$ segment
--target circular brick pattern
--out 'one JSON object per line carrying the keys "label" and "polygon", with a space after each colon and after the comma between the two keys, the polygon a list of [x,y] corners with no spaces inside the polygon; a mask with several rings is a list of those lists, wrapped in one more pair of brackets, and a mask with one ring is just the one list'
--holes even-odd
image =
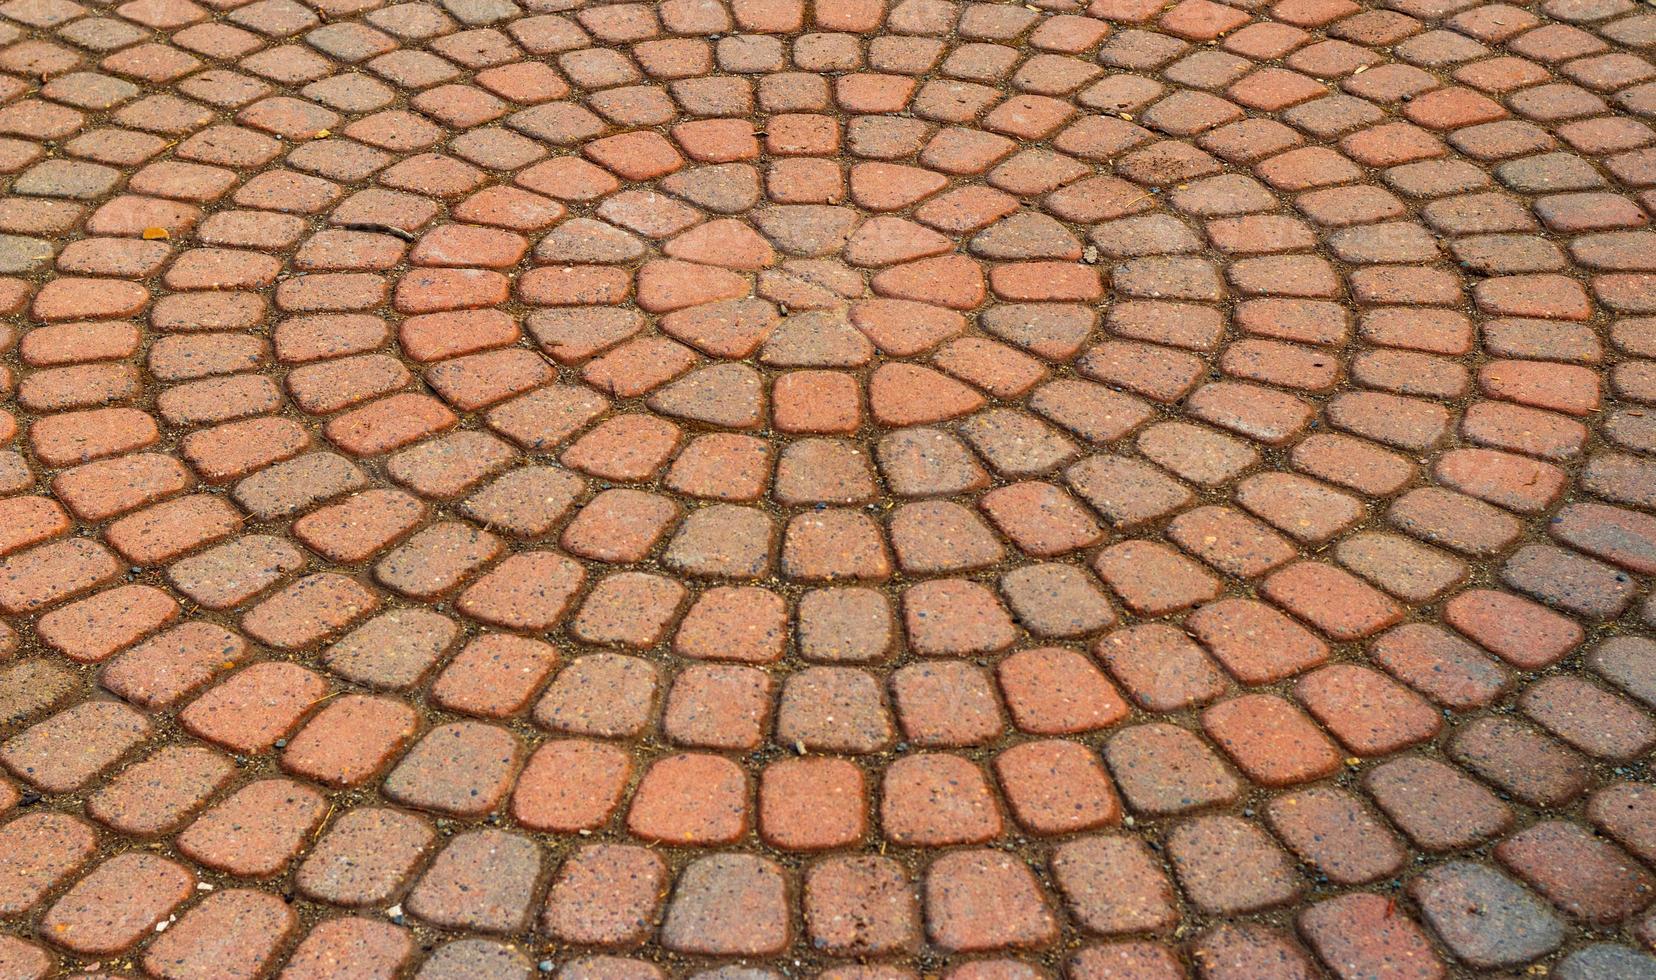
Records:
{"label": "circular brick pattern", "polygon": [[133,0],[101,10],[64,0],[11,0],[0,11],[0,883],[0,972],[29,976],[118,967],[157,976],[619,976],[1045,977],[1440,976],[1481,969],[1628,976],[1656,973],[1656,805],[1646,758],[1656,743],[1656,231],[1656,18],[1628,0],[1274,0],[662,0]]}

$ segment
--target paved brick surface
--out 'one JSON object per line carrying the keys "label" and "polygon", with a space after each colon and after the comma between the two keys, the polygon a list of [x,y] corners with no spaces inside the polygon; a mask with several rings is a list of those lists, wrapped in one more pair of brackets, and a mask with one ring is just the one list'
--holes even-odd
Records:
{"label": "paved brick surface", "polygon": [[4,0],[0,30],[0,976],[748,978],[1431,978],[1462,976],[1656,977],[1656,229],[1656,12],[1635,0],[659,0]]}

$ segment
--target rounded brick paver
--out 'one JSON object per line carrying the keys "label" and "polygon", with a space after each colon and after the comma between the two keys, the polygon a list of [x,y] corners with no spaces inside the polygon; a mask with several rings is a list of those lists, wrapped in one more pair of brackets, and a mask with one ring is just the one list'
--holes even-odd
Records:
{"label": "rounded brick paver", "polygon": [[1656,309],[1656,14],[1627,0],[345,0],[9,0],[0,10],[0,974],[202,976],[1018,978],[1644,976],[1656,939]]}

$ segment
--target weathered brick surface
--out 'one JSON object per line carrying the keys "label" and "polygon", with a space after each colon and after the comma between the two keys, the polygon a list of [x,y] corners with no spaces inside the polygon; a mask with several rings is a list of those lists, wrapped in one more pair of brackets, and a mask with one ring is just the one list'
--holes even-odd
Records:
{"label": "weathered brick surface", "polygon": [[15,0],[0,5],[0,968],[0,974],[99,970],[182,976],[732,977],[1435,977],[1500,971],[1639,976],[1656,936],[1649,753],[1656,744],[1656,231],[1656,35],[1648,9],[1624,0],[1169,0],[524,0],[148,0],[102,5]]}

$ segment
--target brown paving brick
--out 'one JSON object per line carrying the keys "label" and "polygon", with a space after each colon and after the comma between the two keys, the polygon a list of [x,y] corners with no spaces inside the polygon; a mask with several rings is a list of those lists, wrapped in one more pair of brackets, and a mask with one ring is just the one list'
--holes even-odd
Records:
{"label": "brown paving brick", "polygon": [[195,876],[175,862],[145,853],[126,853],[109,858],[69,889],[48,911],[43,922],[45,935],[58,945],[79,954],[92,956],[122,953],[132,948],[188,899],[194,891]]}
{"label": "brown paving brick", "polygon": [[632,833],[644,839],[664,842],[702,844],[727,843],[739,838],[750,826],[747,778],[739,767],[723,757],[698,754],[680,754],[658,760],[647,769],[635,792],[626,823]]}
{"label": "brown paving brick", "polygon": [[866,834],[866,790],[862,771],[848,761],[828,758],[783,759],[766,767],[760,778],[757,799],[759,833],[770,845],[787,850],[823,850],[857,843]]}
{"label": "brown paving brick", "polygon": [[234,675],[193,702],[180,713],[180,721],[191,733],[240,753],[255,753],[264,751],[297,728],[300,721],[328,693],[328,684],[320,677],[290,662],[273,661],[253,665]]}
{"label": "brown paving brick", "polygon": [[1016,637],[1015,628],[1008,613],[991,591],[980,584],[949,578],[913,586],[904,593],[904,623],[910,647],[919,654],[929,656],[960,655],[1001,650],[1011,645]]}
{"label": "brown paving brick", "polygon": [[75,467],[62,472],[53,479],[53,490],[68,508],[83,519],[100,520],[183,490],[189,483],[188,471],[180,463],[165,456],[142,453]]}
{"label": "brown paving brick", "polygon": [[1052,869],[1067,911],[1088,931],[1106,936],[1165,928],[1177,919],[1176,901],[1171,881],[1144,843],[1127,836],[1096,836],[1065,843],[1053,852]]}
{"label": "brown paving brick", "polygon": [[0,908],[6,915],[16,915],[30,909],[89,862],[95,853],[96,838],[89,826],[66,815],[54,813],[35,813],[17,817],[0,828],[0,880],[6,884],[6,898]]}
{"label": "brown paving brick", "polygon": [[662,558],[669,567],[684,574],[699,577],[730,578],[750,578],[769,572],[773,567],[776,531],[773,521],[764,513],[754,508],[729,505],[713,505],[690,512],[668,544]]}
{"label": "brown paving brick", "polygon": [[1341,664],[1324,667],[1299,679],[1294,687],[1296,695],[1309,711],[1331,731],[1349,751],[1361,756],[1388,755],[1433,737],[1441,728],[1441,717],[1424,699],[1376,671],[1354,665]]}
{"label": "brown paving brick", "polygon": [[189,976],[209,972],[228,977],[255,977],[266,971],[298,924],[297,916],[279,897],[262,892],[238,889],[215,892],[181,918],[147,949],[143,960],[146,971],[158,976]]}
{"label": "brown paving brick", "polygon": [[323,797],[305,785],[282,779],[268,779],[249,784],[205,812],[178,837],[179,850],[205,866],[239,877],[268,878],[282,873],[307,843],[310,833],[324,817]]}
{"label": "brown paving brick", "polygon": [[1183,813],[1233,801],[1243,793],[1243,785],[1197,737],[1189,731],[1163,722],[1130,727],[1113,736],[1104,746],[1104,758],[1130,810],[1150,815]]}
{"label": "brown paving brick", "polygon": [[393,977],[412,958],[414,944],[405,931],[395,926],[360,917],[337,917],[318,923],[294,949],[284,969],[284,974],[297,980],[326,977],[346,963],[369,977]]}
{"label": "brown paving brick", "polygon": [[1617,783],[1596,793],[1588,804],[1587,815],[1592,822],[1632,852],[1646,858],[1651,851],[1651,840],[1646,819],[1651,803],[1650,791],[1646,785],[1637,783]]}
{"label": "brown paving brick", "polygon": [[624,752],[612,746],[590,741],[567,740],[544,743],[530,758],[516,784],[511,809],[516,820],[532,829],[557,832],[588,831],[602,827],[615,811],[632,771],[632,765]]}
{"label": "brown paving brick", "polygon": [[1054,562],[1012,569],[1001,578],[1001,590],[1019,624],[1036,635],[1047,637],[1075,637],[1087,634],[1114,623],[1115,614],[1102,588],[1087,572],[1077,567]]}
{"label": "brown paving brick", "polygon": [[401,690],[414,685],[454,642],[459,629],[453,620],[428,610],[405,609],[390,611],[370,619],[324,650],[322,661],[330,670],[352,681],[374,689]]}
{"label": "brown paving brick", "polygon": [[1360,639],[1396,622],[1403,614],[1403,610],[1390,600],[1346,573],[1327,565],[1308,561],[1286,567],[1267,578],[1264,589],[1266,595],[1338,640]]}
{"label": "brown paving brick", "polygon": [[1234,509],[1218,507],[1202,507],[1180,514],[1169,526],[1169,533],[1176,543],[1222,572],[1246,578],[1257,576],[1290,560],[1295,554],[1293,546],[1269,529]]}
{"label": "brown paving brick", "polygon": [[1590,922],[1622,921],[1650,903],[1653,884],[1649,873],[1618,848],[1595,837],[1591,832],[1571,823],[1552,821],[1533,826],[1499,843],[1494,853],[1501,863],[1535,887],[1555,905],[1573,917]]}
{"label": "brown paving brick", "polygon": [[529,466],[512,470],[472,494],[462,506],[464,512],[493,530],[523,537],[537,537],[545,534],[567,514],[585,485],[579,477],[551,467]]}
{"label": "brown paving brick", "polygon": [[764,489],[767,477],[769,452],[764,443],[751,437],[726,433],[714,433],[695,438],[688,443],[669,469],[668,483],[673,489],[698,497],[744,501],[756,499]]}
{"label": "brown paving brick", "polygon": [[1409,481],[1413,474],[1413,467],[1404,458],[1364,440],[1337,434],[1313,434],[1293,449],[1292,458],[1296,467],[1326,480],[1368,493],[1384,495],[1394,492]]}
{"label": "brown paving brick", "polygon": [[415,916],[441,927],[508,933],[520,930],[526,922],[541,873],[540,848],[529,838],[487,828],[454,837],[434,859],[407,898],[407,909]]}
{"label": "brown paving brick", "polygon": [[1056,932],[1056,921],[1030,870],[1009,855],[987,850],[965,850],[936,859],[927,870],[924,887],[928,934],[937,945],[952,951],[973,952],[1044,945]]}
{"label": "brown paving brick", "polygon": [[1487,789],[1448,764],[1417,756],[1406,756],[1385,763],[1365,773],[1364,784],[1380,808],[1421,848],[1430,851],[1452,850],[1493,837],[1506,829],[1513,821],[1512,811]]}
{"label": "brown paving brick", "polygon": [[[11,723],[36,717],[64,702],[74,689],[76,677],[67,667],[43,657],[28,657],[11,664],[4,671],[7,681],[4,698],[0,698],[0,715]],[[4,634],[5,644],[15,650],[17,639],[15,631]]]}
{"label": "brown paving brick", "polygon": [[1167,711],[1215,700],[1227,690],[1225,678],[1218,668],[1194,642],[1181,631],[1169,625],[1153,623],[1117,630],[1102,637],[1094,647],[1094,654],[1135,703],[1153,711]]}
{"label": "brown paving brick", "polygon": [[[184,456],[204,479],[215,484],[239,479],[262,467],[293,458],[309,447],[309,434],[292,420],[262,417],[235,421],[191,433],[180,442]],[[119,510],[142,503],[141,499],[116,505]],[[108,465],[116,465],[121,461],[111,461]]]}
{"label": "brown paving brick", "polygon": [[662,640],[686,595],[686,588],[675,580],[642,572],[620,572],[596,583],[579,609],[572,624],[572,631],[576,637],[588,643],[614,645],[640,649],[652,647]]}
{"label": "brown paving brick", "polygon": [[1645,672],[1651,663],[1650,656],[1652,649],[1648,642],[1633,637],[1612,637],[1597,646],[1589,655],[1588,664],[1593,671],[1644,704],[1651,704],[1650,691]]}
{"label": "brown paving brick", "polygon": [[124,834],[140,838],[177,830],[216,793],[229,783],[235,772],[233,762],[220,754],[200,746],[165,746],[117,774],[87,800],[86,811],[88,816]]}
{"label": "brown paving brick", "polygon": [[688,610],[673,640],[674,651],[681,655],[701,659],[724,659],[755,663],[769,663],[782,657],[786,640],[786,610],[784,600],[774,592],[754,587],[718,587],[704,592]]}
{"label": "brown paving brick", "polygon": [[1521,697],[1520,705],[1525,714],[1574,747],[1594,757],[1620,760],[1636,757],[1645,751],[1656,734],[1648,715],[1628,701],[1575,677],[1557,676],[1544,679],[1529,687]]}
{"label": "brown paving brick", "polygon": [[302,553],[293,545],[274,536],[250,535],[229,542],[178,562],[169,570],[169,578],[178,589],[197,603],[210,609],[222,609],[239,605],[269,588],[287,573],[302,567],[304,560]]}
{"label": "brown paving brick", "polygon": [[1472,555],[1489,555],[1505,550],[1516,538],[1520,531],[1519,523],[1498,509],[1466,496],[1434,488],[1423,488],[1411,492],[1395,502],[1389,513],[1390,520],[1403,531],[1421,539]]}
{"label": "brown paving brick", "polygon": [[1332,742],[1318,730],[1311,720],[1286,701],[1270,695],[1245,695],[1210,706],[1201,714],[1204,730],[1252,780],[1268,786],[1285,786],[1314,780],[1338,770],[1341,759]]}
{"label": "brown paving brick", "polygon": [[348,695],[329,703],[289,740],[283,752],[282,763],[287,770],[330,786],[355,786],[370,780],[413,738],[416,728],[416,713],[406,705],[390,698]]}
{"label": "brown paving brick", "polygon": [[676,951],[716,955],[773,955],[786,946],[792,932],[787,914],[786,881],[779,866],[765,859],[747,855],[716,855],[699,859],[683,871],[668,907],[661,934],[663,945]]}
{"label": "brown paving brick", "polygon": [[380,604],[378,597],[356,580],[334,573],[319,573],[299,580],[253,607],[242,620],[242,628],[254,639],[281,648],[303,648],[340,631],[358,619],[376,610]]}
{"label": "brown paving brick", "polygon": [[1633,571],[1643,572],[1647,565],[1644,542],[1648,539],[1651,530],[1640,516],[1628,511],[1602,505],[1582,503],[1568,506],[1558,515],[1559,519],[1550,530],[1554,536],[1578,549]]}
{"label": "brown paving brick", "polygon": [[53,960],[48,952],[35,945],[13,937],[6,937],[5,941],[0,943],[0,964],[17,976],[26,980],[37,980],[48,975],[53,966]]}
{"label": "brown paving brick", "polygon": [[1000,958],[964,962],[944,975],[953,980],[973,980],[980,977],[994,978],[999,977],[1027,978],[1042,976],[1041,971],[1023,960],[1012,958]]}
{"label": "brown paving brick", "polygon": [[997,674],[1003,697],[1018,729],[1034,734],[1057,735],[1080,733],[1106,727],[1126,717],[1127,704],[1109,681],[1085,656],[1075,651],[1058,648],[1042,648],[1018,652],[1000,662]]}
{"label": "brown paving brick", "polygon": [[416,394],[396,394],[332,418],[323,429],[323,435],[346,452],[361,457],[377,455],[409,444],[425,436],[451,428],[457,421],[453,413],[434,399]]}
{"label": "brown paving brick", "polygon": [[639,980],[658,980],[665,975],[658,966],[636,958],[609,956],[591,956],[569,961],[562,969],[558,975],[573,980],[588,978],[599,980],[606,978],[635,978]]}
{"label": "brown paving brick", "polygon": [[1191,635],[1205,646],[1227,671],[1239,681],[1248,684],[1269,683],[1323,664],[1329,657],[1328,646],[1312,633],[1263,603],[1244,599],[1222,599],[1202,606],[1188,617],[1185,623]]}
{"label": "brown paving brick", "polygon": [[487,717],[505,717],[522,711],[558,664],[555,648],[539,641],[499,634],[483,634],[472,640],[457,653],[432,684],[431,694],[435,702],[451,711]]}
{"label": "brown paving brick", "polygon": [[1203,910],[1217,914],[1239,914],[1290,902],[1297,894],[1301,885],[1286,856],[1260,829],[1236,817],[1207,815],[1179,825],[1168,838],[1167,847],[1175,873],[1187,897]]}
{"label": "brown paving brick", "polygon": [[159,589],[135,585],[117,587],[54,610],[42,616],[36,623],[36,634],[48,645],[79,662],[98,662],[169,624],[179,615],[179,604]]}
{"label": "brown paving brick", "polygon": [[1412,884],[1409,891],[1421,907],[1425,920],[1459,959],[1475,967],[1490,968],[1521,965],[1556,948],[1563,941],[1563,923],[1545,904],[1510,878],[1493,869],[1464,861],[1453,861],[1433,869]]}
{"label": "brown paving brick", "polygon": [[904,735],[915,745],[935,747],[957,747],[987,743],[999,737],[1005,729],[1005,720],[991,679],[983,669],[969,664],[945,661],[916,663],[901,668],[891,676],[889,684],[893,704]]}
{"label": "brown paving brick", "polygon": [[920,925],[917,897],[904,869],[892,859],[875,856],[849,856],[824,859],[812,865],[804,879],[802,903],[806,928],[813,945],[836,954],[903,952],[918,946]]}
{"label": "brown paving brick", "polygon": [[963,757],[941,754],[922,754],[904,758],[888,768],[881,790],[880,821],[885,834],[895,842],[912,845],[934,845],[948,843],[981,843],[1000,835],[1004,822],[983,772]]}
{"label": "brown paving brick", "polygon": [[1181,975],[1183,969],[1174,953],[1169,947],[1149,941],[1134,941],[1091,946],[1081,950],[1071,957],[1066,968],[1073,973],[1099,977],[1109,980],[1119,977],[1173,978]]}
{"label": "brown paving brick", "polygon": [[[290,460],[258,460],[248,468],[257,468],[276,462],[273,466],[235,485],[235,501],[254,515],[269,520],[290,514],[363,486],[367,482],[361,470],[343,457],[329,452],[315,452]],[[252,432],[252,437],[260,437],[263,432]]]}
{"label": "brown paving brick", "polygon": [[481,976],[506,978],[530,975],[534,963],[526,954],[515,947],[498,941],[479,939],[461,939],[439,947],[422,963],[418,976],[442,980],[459,980],[464,977]]}
{"label": "brown paving brick", "polygon": [[146,738],[152,730],[148,720],[125,705],[111,701],[90,701],[67,709],[15,735],[0,746],[0,763],[15,776],[45,793],[63,793],[79,789]]}
{"label": "brown paving brick", "polygon": [[1395,596],[1408,601],[1421,602],[1436,598],[1465,578],[1467,570],[1466,564],[1436,549],[1399,535],[1384,533],[1360,533],[1347,538],[1336,547],[1336,558],[1343,566]]}
{"label": "brown paving brick", "polygon": [[1288,936],[1269,926],[1247,924],[1243,925],[1220,924],[1198,937],[1192,945],[1191,955],[1201,966],[1201,976],[1205,979],[1222,980],[1265,975],[1288,978],[1310,978],[1318,974],[1310,957]]}
{"label": "brown paving brick", "polygon": [[999,529],[1014,540],[1024,553],[1036,557],[1052,557],[1093,544],[1103,536],[1101,529],[1081,506],[1057,487],[1043,483],[1021,483],[1002,488],[986,495],[982,501],[982,506]]}
{"label": "brown paving brick", "polygon": [[534,709],[534,721],[546,728],[567,733],[614,737],[637,734],[651,719],[658,685],[657,671],[647,660],[617,654],[599,653],[577,658],[561,671]]}
{"label": "brown paving brick", "polygon": [[1460,729],[1448,747],[1452,757],[1472,772],[1497,785],[1521,799],[1539,805],[1561,806],[1579,796],[1589,786],[1589,766],[1584,758],[1517,719],[1481,718]]}
{"label": "brown paving brick", "polygon": [[584,572],[578,564],[562,556],[543,552],[528,552],[511,556],[475,582],[461,597],[459,607],[474,618],[510,628],[537,630],[549,629],[559,622],[569,607],[571,599],[584,580]]}
{"label": "brown paving brick", "polygon": [[492,811],[508,791],[521,754],[518,738],[506,730],[478,722],[457,722],[435,727],[410,749],[386,778],[383,789],[390,798],[410,806],[456,816],[475,816]]}
{"label": "brown paving brick", "polygon": [[649,850],[634,846],[599,844],[578,850],[565,861],[548,895],[541,922],[547,932],[567,942],[606,947],[634,946],[648,936],[658,921],[668,882],[668,872],[661,858]]}
{"label": "brown paving brick", "polygon": [[995,773],[1015,819],[1027,829],[1036,834],[1058,834],[1090,829],[1120,821],[1121,805],[1099,759],[1090,751],[1075,743],[1051,740],[1025,743],[1002,752],[994,761]]}
{"label": "brown paving brick", "polygon": [[944,501],[924,501],[904,505],[893,514],[890,531],[899,566],[907,573],[917,575],[976,571],[997,564],[1005,558],[1005,549],[983,521],[960,505]]}
{"label": "brown paving brick", "polygon": [[776,709],[775,738],[783,744],[808,750],[861,754],[876,752],[890,744],[894,734],[890,713],[877,680],[865,672],[851,668],[811,667],[793,675],[785,682]]}
{"label": "brown paving brick", "polygon": [[112,580],[118,572],[116,558],[108,551],[93,541],[77,538],[45,545],[15,554],[0,562],[0,608],[11,614],[35,611],[93,589]]}
{"label": "brown paving brick", "polygon": [[0,550],[8,553],[62,535],[70,526],[62,507],[47,497],[13,497],[0,504],[0,510],[8,519],[8,529]]}
{"label": "brown paving brick", "polygon": [[937,495],[956,491],[982,488],[987,485],[987,476],[960,440],[939,430],[920,428],[897,430],[881,440],[875,451],[881,472],[897,494],[912,497]]}
{"label": "brown paving brick", "polygon": [[462,431],[440,437],[399,452],[388,460],[387,473],[395,480],[428,498],[450,499],[461,495],[488,477],[502,470],[512,461],[513,451],[509,445],[487,434]]}
{"label": "brown paving brick", "polygon": [[401,894],[436,838],[429,824],[420,817],[394,810],[378,808],[360,808],[343,815],[325,830],[295,873],[295,884],[304,894],[316,900],[344,906],[364,906],[384,903]]}
{"label": "brown paving brick", "polygon": [[1204,570],[1165,546],[1153,542],[1130,541],[1111,546],[1099,554],[1094,563],[1095,569],[1128,606],[1141,614],[1154,616],[1178,610],[1215,597],[1219,592],[1220,582]]}
{"label": "brown paving brick", "polygon": [[499,538],[485,531],[452,521],[432,525],[414,534],[408,541],[386,555],[375,565],[374,576],[380,583],[407,597],[431,599],[445,594],[499,554],[504,547]]}
{"label": "brown paving brick", "polygon": [[1315,546],[1326,542],[1363,518],[1363,509],[1359,501],[1349,495],[1335,491],[1314,481],[1286,474],[1262,474],[1246,478],[1238,487],[1238,501],[1248,511],[1304,544]]}
{"label": "brown paving brick", "polygon": [[234,667],[246,653],[246,642],[236,634],[205,622],[192,622],[175,627],[130,648],[108,661],[99,673],[100,685],[123,699],[147,709],[168,706],[204,687],[221,672]]}
{"label": "brown paving brick", "polygon": [[1449,624],[1498,656],[1521,669],[1535,669],[1555,662],[1579,643],[1583,635],[1580,627],[1566,618],[1521,598],[1490,590],[1472,590],[1456,597],[1445,606],[1444,617]]}
{"label": "brown paving brick", "polygon": [[1436,978],[1446,976],[1445,965],[1432,948],[1424,931],[1407,916],[1396,914],[1395,902],[1374,894],[1353,894],[1321,902],[1308,908],[1298,919],[1298,929],[1322,960],[1338,972],[1348,974],[1379,970],[1401,977]]}
{"label": "brown paving brick", "polygon": [[1394,836],[1363,805],[1357,797],[1341,789],[1314,787],[1281,795],[1272,800],[1265,811],[1270,827],[1296,855],[1330,880],[1343,884],[1363,884],[1391,874],[1400,869],[1406,854]]}

